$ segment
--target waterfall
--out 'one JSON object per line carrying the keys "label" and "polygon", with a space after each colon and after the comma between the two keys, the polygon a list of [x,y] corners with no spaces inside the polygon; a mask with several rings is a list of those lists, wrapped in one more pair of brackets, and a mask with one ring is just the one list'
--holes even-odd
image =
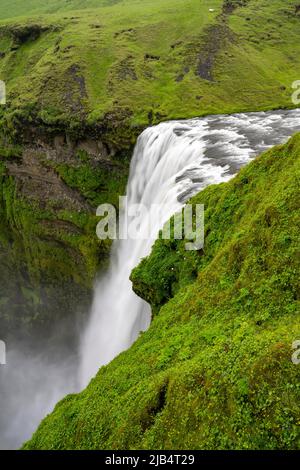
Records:
{"label": "waterfall", "polygon": [[[150,210],[136,221],[140,235],[139,239],[114,241],[109,271],[97,282],[90,319],[82,338],[79,378],[82,387],[86,385],[101,365],[105,365],[134,342],[140,333],[148,328],[151,316],[149,305],[134,294],[129,277],[132,270],[142,258],[149,254],[153,243],[164,222],[180,209],[190,197],[209,185],[226,181],[233,177],[239,169],[259,153],[276,144],[284,141],[295,131],[300,130],[300,110],[239,114],[228,116],[210,116],[205,118],[163,123],[145,130],[139,138],[132,159],[127,190],[128,205],[142,204]],[[163,220],[159,215],[156,205],[163,205]],[[151,236],[147,238],[150,223],[149,214],[151,214]]]}
{"label": "waterfall", "polygon": [[[108,270],[96,284],[92,310],[83,334],[79,352],[80,362],[78,367],[77,357],[67,357],[65,351],[56,350],[55,337],[51,338],[52,348],[44,348],[37,354],[20,343],[8,346],[7,365],[0,367],[1,412],[0,417],[0,449],[17,448],[30,436],[43,417],[52,411],[54,404],[68,393],[76,392],[85,386],[101,366],[107,363],[123,350],[127,349],[150,323],[150,307],[133,293],[129,278],[132,268],[138,264],[141,258],[148,254],[163,222],[182,207],[189,197],[210,184],[226,181],[233,177],[240,168],[265,149],[284,142],[295,132],[300,131],[300,110],[293,110],[219,116],[210,116],[205,118],[163,123],[145,130],[138,139],[132,160],[127,190],[129,203],[142,203],[148,207],[154,203],[164,204],[163,220],[155,210],[151,222],[151,236],[136,240],[117,240],[113,243],[110,266]],[[148,217],[142,217],[137,221],[141,235],[147,232]],[[68,329],[62,318],[56,328],[63,331]]]}

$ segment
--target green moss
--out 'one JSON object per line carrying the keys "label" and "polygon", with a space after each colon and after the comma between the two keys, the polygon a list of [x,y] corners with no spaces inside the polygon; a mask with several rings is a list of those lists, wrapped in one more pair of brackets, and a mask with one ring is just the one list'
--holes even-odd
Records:
{"label": "green moss", "polygon": [[[184,252],[182,241],[157,241],[150,256],[133,272],[134,287],[155,306],[155,314],[151,326],[130,349],[105,366],[82,393],[67,397],[56,406],[54,412],[44,419],[31,440],[23,446],[27,449],[300,449],[299,407],[300,399],[300,368],[291,362],[292,343],[299,335],[299,213],[300,139],[299,133],[285,145],[276,147],[256,159],[228,183],[209,187],[192,200],[204,204],[206,215],[206,242],[202,253]],[[174,266],[175,276],[165,271]]]}
{"label": "green moss", "polygon": [[118,208],[118,197],[125,193],[129,165],[127,161],[119,162],[111,163],[111,168],[104,168],[100,165],[96,169],[85,152],[80,152],[79,157],[81,163],[78,165],[62,164],[55,167],[57,171],[68,186],[77,190],[95,207],[101,204],[109,202]]}
{"label": "green moss", "polygon": [[110,244],[97,239],[96,232],[97,218],[86,211],[56,210],[50,203],[43,208],[37,197],[29,199],[21,194],[13,177],[8,176],[5,163],[0,160],[0,258],[1,262],[0,281],[0,323],[2,334],[9,334],[12,330],[16,336],[18,331],[22,332],[23,338],[33,329],[45,328],[45,324],[50,328],[63,318],[73,315],[79,310],[86,312],[91,299],[93,281],[100,266],[107,262]]}
{"label": "green moss", "polygon": [[0,158],[10,160],[18,159],[21,157],[22,153],[22,147],[18,146],[7,146],[5,147],[0,147]]}

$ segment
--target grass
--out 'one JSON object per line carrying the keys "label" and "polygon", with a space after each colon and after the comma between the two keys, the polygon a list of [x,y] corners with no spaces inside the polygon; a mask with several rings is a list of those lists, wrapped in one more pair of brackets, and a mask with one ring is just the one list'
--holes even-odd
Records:
{"label": "grass", "polygon": [[[0,77],[7,82],[8,104],[2,124],[8,129],[31,120],[41,125],[64,128],[69,130],[98,125],[104,138],[106,134],[120,147],[126,141],[132,144],[137,132],[144,126],[167,119],[200,116],[205,114],[260,110],[291,106],[292,83],[300,77],[299,15],[295,13],[296,0],[250,0],[230,13],[221,13],[225,3],[221,0],[204,1],[194,0],[146,0],[126,0],[117,2],[52,2],[43,7],[41,2],[30,2],[26,11],[27,17],[5,18],[6,2],[1,6],[0,51],[6,55],[0,60]],[[205,57],[209,62],[211,81],[199,76],[199,64]],[[26,26],[29,31],[36,27],[40,28],[38,34],[23,36],[22,41],[15,39]],[[25,14],[24,2],[16,2],[15,16]],[[124,139],[123,127],[133,129]]]}
{"label": "grass", "polygon": [[90,8],[96,8],[100,6],[107,6],[122,2],[120,0],[47,0],[47,3],[43,0],[29,0],[25,3],[20,0],[15,0],[11,1],[7,0],[2,0],[0,8],[0,19],[5,19],[23,16],[27,17],[28,15],[39,14],[51,14],[59,12],[65,12]]}
{"label": "grass", "polygon": [[[299,337],[299,228],[300,134],[284,145],[273,148],[251,163],[228,183],[209,187],[192,200],[205,205],[206,239],[203,252],[185,253],[183,241],[156,241],[152,253],[132,274],[134,288],[154,306],[154,317],[150,327],[129,350],[121,354],[107,366],[102,368],[82,393],[66,397],[42,423],[23,449],[300,449],[299,403],[300,395],[300,369],[291,360],[293,341]],[[175,278],[165,267],[174,267]]]}

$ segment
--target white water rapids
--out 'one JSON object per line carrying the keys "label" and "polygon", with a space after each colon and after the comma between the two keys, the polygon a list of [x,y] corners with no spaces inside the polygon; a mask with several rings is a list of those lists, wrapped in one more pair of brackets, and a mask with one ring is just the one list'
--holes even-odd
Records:
{"label": "white water rapids", "polygon": [[[241,114],[228,116],[213,116],[202,119],[164,123],[146,130],[139,137],[132,160],[127,191],[128,205],[141,204],[150,209],[139,221],[140,239],[115,241],[109,272],[96,286],[91,318],[83,337],[81,348],[80,383],[84,387],[101,366],[106,364],[122,351],[127,349],[135,340],[139,334],[149,326],[151,314],[148,304],[136,296],[132,289],[129,277],[132,270],[142,258],[149,254],[153,241],[162,227],[162,220],[154,214],[154,224],[150,206],[162,204],[164,208],[164,222],[180,209],[190,197],[209,185],[227,181],[244,165],[256,155],[273,145],[284,141],[292,132],[300,129],[300,110],[295,111]],[[145,235],[150,224],[149,215],[151,213],[151,237],[147,239]]]}
{"label": "white water rapids", "polygon": [[[154,239],[114,241],[111,257],[110,268],[95,285],[95,294],[91,314],[82,336],[79,353],[79,366],[75,367],[72,358],[62,357],[58,362],[59,350],[53,357],[52,352],[41,350],[41,357],[31,357],[29,353],[25,355],[21,345],[15,345],[13,351],[8,344],[7,366],[0,366],[0,448],[16,448],[30,436],[43,417],[52,410],[54,404],[65,395],[83,388],[102,365],[107,363],[133,343],[141,331],[148,327],[150,320],[150,307],[133,293],[129,277],[132,270],[150,251]],[[131,164],[127,193],[130,204],[141,203],[148,207],[152,204],[163,204],[165,209],[164,216],[165,221],[183,206],[189,197],[209,185],[229,180],[239,169],[261,152],[274,145],[284,142],[295,132],[300,131],[300,110],[240,114],[225,116],[211,116],[201,119],[163,123],[145,130],[139,138]],[[157,236],[162,221],[154,218],[151,228],[153,237]],[[146,216],[140,220],[140,233],[146,233],[148,221]]]}

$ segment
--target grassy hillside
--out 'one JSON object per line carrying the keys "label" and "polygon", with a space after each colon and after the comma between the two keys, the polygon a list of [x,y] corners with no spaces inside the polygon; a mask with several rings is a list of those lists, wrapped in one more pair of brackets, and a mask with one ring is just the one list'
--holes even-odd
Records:
{"label": "grassy hillside", "polygon": [[25,2],[21,0],[2,0],[0,7],[0,19],[4,19],[22,16],[26,16],[36,14],[49,14],[61,12],[91,8],[96,8],[102,6],[109,6],[118,3],[123,0],[46,0],[28,0]]}
{"label": "grassy hillside", "polygon": [[66,397],[42,423],[25,449],[256,449],[300,449],[299,407],[300,399],[300,368],[291,362],[292,342],[299,337],[299,270],[300,266],[299,233],[300,134],[284,145],[273,148],[246,167],[231,182],[206,188],[192,201],[205,204],[205,248],[200,252],[186,252],[182,241],[157,241],[151,255],[134,270],[132,277],[136,291],[153,304],[155,313],[151,326],[128,351],[123,353],[107,366],[103,367],[83,393]]}
{"label": "grassy hillside", "polygon": [[[0,78],[7,82],[8,100],[2,123],[7,132],[18,137],[24,134],[24,126],[46,126],[48,130],[64,129],[76,136],[80,133],[98,133],[112,145],[123,146],[132,143],[140,128],[151,123],[171,118],[199,116],[205,114],[249,110],[258,110],[291,106],[291,84],[299,78],[300,37],[298,0],[211,0],[163,0],[85,1],[81,0],[44,2],[33,0],[28,3],[15,0],[13,9],[11,2],[3,1],[0,7]],[[27,17],[7,18],[13,14]]]}

